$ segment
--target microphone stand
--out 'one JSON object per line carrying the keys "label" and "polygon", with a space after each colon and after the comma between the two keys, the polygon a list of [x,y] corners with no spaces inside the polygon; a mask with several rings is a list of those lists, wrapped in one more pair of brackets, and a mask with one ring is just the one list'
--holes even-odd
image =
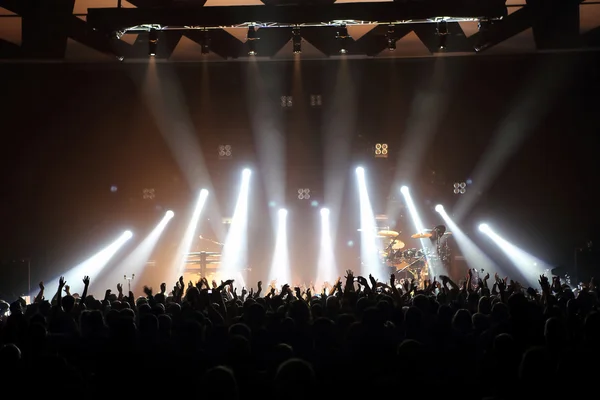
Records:
{"label": "microphone stand", "polygon": [[135,276],[135,274],[133,274],[129,277],[126,275],[124,275],[124,280],[126,280],[128,284],[128,292],[131,292],[131,281],[134,280]]}

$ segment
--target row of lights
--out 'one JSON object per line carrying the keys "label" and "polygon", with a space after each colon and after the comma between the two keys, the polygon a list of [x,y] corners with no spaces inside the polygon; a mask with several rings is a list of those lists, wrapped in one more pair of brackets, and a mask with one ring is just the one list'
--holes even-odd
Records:
{"label": "row of lights", "polygon": [[[447,48],[447,39],[449,35],[448,24],[445,20],[437,21],[436,34],[438,37],[438,46],[441,51]],[[345,54],[348,52],[348,45],[350,36],[346,25],[339,25],[336,34],[336,38],[339,42],[339,54]],[[256,40],[260,39],[257,35],[255,26],[249,25],[247,34],[248,56],[254,56],[258,55],[256,48]],[[399,39],[397,34],[395,25],[389,25],[386,36],[387,48],[390,52],[396,50],[396,43]],[[302,40],[300,28],[292,28],[292,48],[293,54],[302,54]],[[149,56],[153,57],[157,54],[158,40],[158,30],[152,27],[149,32]],[[210,40],[208,30],[204,30],[201,40],[201,54],[207,54],[210,52]],[[491,21],[483,20],[479,22],[478,27],[483,37],[489,30],[491,25]],[[480,44],[475,47],[476,52],[483,50],[485,45]]]}

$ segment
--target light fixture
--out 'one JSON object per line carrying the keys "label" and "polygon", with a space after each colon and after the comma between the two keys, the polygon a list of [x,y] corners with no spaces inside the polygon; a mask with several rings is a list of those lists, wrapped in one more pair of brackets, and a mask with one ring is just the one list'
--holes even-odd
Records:
{"label": "light fixture", "polygon": [[393,51],[396,50],[396,42],[397,40],[395,31],[395,27],[391,24],[388,28],[388,31],[386,37],[387,43],[387,47],[389,51]]}
{"label": "light fixture", "polygon": [[257,54],[255,41],[259,39],[256,32],[255,27],[252,25],[248,27],[247,38],[248,50],[249,48],[248,55],[251,56],[256,56]]}
{"label": "light fixture", "polygon": [[439,45],[439,49],[441,50],[445,50],[447,46],[447,36],[449,35],[447,22],[444,20],[440,20],[437,24],[436,34],[438,35]]}
{"label": "light fixture", "polygon": [[154,188],[144,188],[142,192],[142,198],[145,200],[154,200],[156,196],[156,192]]}
{"label": "light fixture", "polygon": [[384,143],[376,143],[375,145],[374,154],[375,158],[387,158],[388,156],[389,151],[388,144]]}
{"label": "light fixture", "polygon": [[490,30],[492,25],[492,21],[483,19],[479,21],[478,26],[479,36],[476,44],[473,49],[477,52],[481,52],[487,48],[492,44],[490,38]]}
{"label": "light fixture", "polygon": [[298,195],[299,196],[297,196],[299,200],[309,200],[311,197],[311,192],[309,188],[299,188],[297,191]]}
{"label": "light fixture", "polygon": [[208,31],[203,31],[203,34],[201,40],[201,54],[205,55],[210,53],[210,39]]}
{"label": "light fixture", "polygon": [[312,94],[314,95],[310,95],[310,106],[313,107],[320,107],[322,104],[322,96],[319,94]]}
{"label": "light fixture", "polygon": [[156,56],[157,51],[158,39],[158,33],[156,29],[155,28],[151,28],[149,32],[148,41],[148,53],[150,57],[152,57]]}
{"label": "light fixture", "polygon": [[465,194],[466,192],[466,188],[467,184],[464,182],[455,182],[453,185],[453,190],[454,194]]}
{"label": "light fixture", "polygon": [[293,105],[293,97],[291,96],[281,96],[280,101],[281,99],[281,107],[284,108],[291,108]]}
{"label": "light fixture", "polygon": [[301,35],[300,30],[299,28],[294,28],[292,31],[292,37],[293,53],[296,54],[301,54],[302,50],[302,39]]}
{"label": "light fixture", "polygon": [[348,43],[348,39],[350,39],[346,25],[344,24],[345,25],[340,25],[336,34],[336,38],[339,42],[340,49],[339,50],[340,54],[345,54],[348,52],[347,47]]}
{"label": "light fixture", "polygon": [[225,145],[219,145],[218,150],[218,155],[220,159],[228,159],[232,158],[232,146],[227,144]]}

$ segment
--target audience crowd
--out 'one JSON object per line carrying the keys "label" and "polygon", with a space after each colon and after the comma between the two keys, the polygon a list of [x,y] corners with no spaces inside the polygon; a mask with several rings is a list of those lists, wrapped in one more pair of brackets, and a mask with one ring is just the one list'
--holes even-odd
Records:
{"label": "audience crowd", "polygon": [[555,398],[567,396],[585,396],[588,385],[593,385],[600,346],[599,290],[594,281],[575,291],[556,278],[539,277],[540,288],[524,288],[517,282],[495,276],[475,277],[471,271],[458,284],[445,275],[419,286],[413,281],[397,281],[393,274],[387,282],[356,276],[348,269],[346,276],[318,294],[314,288],[265,287],[259,281],[256,289],[234,288],[233,280],[210,284],[205,277],[195,284],[179,279],[169,292],[164,282],[157,292],[147,286],[140,297],[118,285],[116,294],[107,289],[102,299],[88,294],[90,279],[83,276],[81,296],[73,295],[63,277],[51,300],[46,300],[44,283],[32,304],[27,305],[21,298],[12,303],[0,302],[0,373],[6,394],[13,387],[16,397],[39,397],[43,390],[62,396],[98,399],[109,396],[219,398],[230,400],[252,397],[295,399],[377,396],[432,398],[458,397],[462,399]]}

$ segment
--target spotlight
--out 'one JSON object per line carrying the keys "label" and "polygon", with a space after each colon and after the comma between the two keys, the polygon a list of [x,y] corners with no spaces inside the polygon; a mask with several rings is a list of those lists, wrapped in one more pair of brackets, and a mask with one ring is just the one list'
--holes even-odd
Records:
{"label": "spotlight", "polygon": [[210,39],[208,31],[204,31],[201,40],[201,54],[205,55],[210,53]]}
{"label": "spotlight", "polygon": [[443,212],[444,211],[444,207],[440,204],[439,204],[435,206],[435,211],[439,213]]}
{"label": "spotlight", "polygon": [[490,229],[488,225],[489,224],[483,223],[478,226],[480,227],[478,227],[481,232],[485,232],[490,230],[488,229]]}
{"label": "spotlight", "polygon": [[437,27],[436,33],[437,33],[439,41],[439,49],[442,50],[446,49],[447,45],[447,36],[449,35],[447,22],[443,20],[438,22]]}
{"label": "spotlight", "polygon": [[465,194],[466,192],[466,188],[467,184],[464,182],[455,182],[453,186],[454,190],[453,189],[454,194]]}
{"label": "spotlight", "polygon": [[218,153],[219,159],[231,159],[232,157],[232,146],[227,144],[228,145],[219,145],[218,149]]}
{"label": "spotlight", "polygon": [[153,28],[149,30],[148,53],[150,57],[154,57],[156,55],[158,42],[158,33],[156,29]]}
{"label": "spotlight", "polygon": [[200,195],[204,197],[208,196],[209,193],[207,189],[203,189],[200,191]]}
{"label": "spotlight", "polygon": [[311,197],[311,190],[308,188],[299,188],[297,191],[299,200],[309,200]]}
{"label": "spotlight", "polygon": [[302,46],[302,39],[301,35],[300,30],[299,28],[294,28],[292,31],[292,37],[293,53],[296,54],[301,54],[302,50],[301,48]]}
{"label": "spotlight", "polygon": [[243,176],[248,177],[251,175],[251,170],[249,168],[245,168],[242,172],[243,172]]}
{"label": "spotlight", "polygon": [[357,167],[356,169],[356,173],[359,175],[363,175],[364,173],[364,168],[362,167]]}
{"label": "spotlight", "polygon": [[387,43],[387,47],[389,51],[393,51],[396,50],[396,41],[397,41],[395,32],[395,28],[392,24],[388,27],[388,31],[386,37]]}
{"label": "spotlight", "polygon": [[168,210],[165,215],[168,218],[173,218],[174,216],[174,212],[172,210]]}
{"label": "spotlight", "polygon": [[123,237],[127,239],[130,239],[133,235],[133,233],[129,230],[128,230],[124,232]]}
{"label": "spotlight", "polygon": [[374,151],[374,154],[375,158],[388,158],[389,148],[388,144],[384,143],[376,143]]}
{"label": "spotlight", "polygon": [[283,217],[287,216],[288,212],[286,209],[279,209],[278,213],[280,217]]}
{"label": "spotlight", "polygon": [[345,54],[348,52],[347,48],[347,44],[349,37],[350,39],[346,25],[341,25],[338,30],[336,34],[336,39],[340,40],[339,41],[340,48],[339,50],[340,54]]}
{"label": "spotlight", "polygon": [[250,26],[248,27],[247,38],[247,43],[249,48],[248,55],[251,56],[255,56],[258,54],[256,50],[255,41],[259,39],[257,36],[256,31],[254,26]]}
{"label": "spotlight", "polygon": [[400,190],[402,194],[408,194],[409,192],[409,188],[406,186],[402,186]]}
{"label": "spotlight", "polygon": [[320,210],[321,216],[323,216],[324,217],[329,215],[330,214],[330,210],[327,208],[323,208]]}

